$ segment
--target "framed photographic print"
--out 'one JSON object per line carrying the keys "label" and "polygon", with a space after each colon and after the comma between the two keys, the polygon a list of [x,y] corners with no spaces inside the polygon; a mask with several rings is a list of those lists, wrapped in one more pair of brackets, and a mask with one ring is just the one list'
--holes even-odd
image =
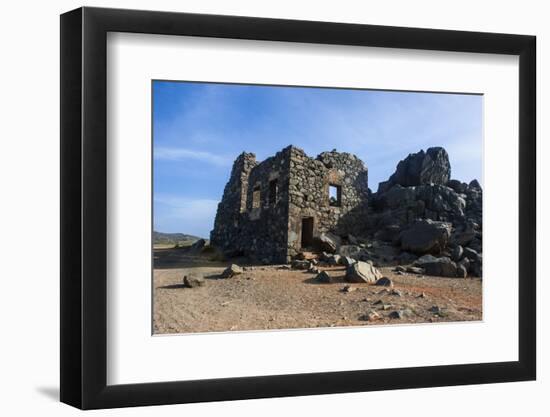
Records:
{"label": "framed photographic print", "polygon": [[536,374],[535,175],[535,37],[529,36],[228,16],[90,8],[82,8],[61,15],[61,401],[85,409],[533,380]]}

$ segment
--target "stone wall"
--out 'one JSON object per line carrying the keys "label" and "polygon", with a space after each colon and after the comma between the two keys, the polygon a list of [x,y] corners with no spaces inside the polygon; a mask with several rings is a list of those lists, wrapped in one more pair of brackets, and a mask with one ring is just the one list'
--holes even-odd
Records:
{"label": "stone wall", "polygon": [[[234,163],[230,178],[225,188],[222,200],[219,205],[211,238],[212,244],[230,255],[244,254],[262,262],[287,262],[302,249],[302,222],[304,218],[313,219],[313,238],[330,231],[343,234],[356,230],[362,216],[366,215],[368,188],[367,170],[362,161],[353,155],[334,151],[321,153],[316,159],[308,157],[301,149],[290,146],[260,163],[256,162],[254,154],[242,153]],[[331,205],[329,198],[329,188],[332,184],[338,191],[339,199]]]}
{"label": "stone wall", "polygon": [[[314,228],[313,235],[317,236],[330,231],[342,235],[350,233],[359,223],[359,217],[366,215],[368,192],[368,177],[367,170],[362,161],[352,154],[333,151],[321,153],[316,159],[308,157],[301,149],[293,147],[291,151],[289,190],[290,199],[289,203],[288,242],[288,254],[291,258],[302,249],[302,218],[312,217]],[[331,205],[329,199],[329,188],[332,185],[340,189],[340,205]]]}
{"label": "stone wall", "polygon": [[287,237],[289,153],[289,147],[260,163],[256,162],[254,154],[242,153],[234,163],[230,178],[225,188],[222,200],[219,204],[211,237],[211,243],[229,255],[246,255],[263,262],[287,262]]}
{"label": "stone wall", "polygon": [[234,161],[229,180],[224,189],[223,197],[218,206],[213,229],[210,238],[212,244],[227,253],[240,252],[240,243],[239,234],[242,214],[246,209],[246,204],[248,188],[248,179],[250,172],[257,164],[255,154],[242,152]]}

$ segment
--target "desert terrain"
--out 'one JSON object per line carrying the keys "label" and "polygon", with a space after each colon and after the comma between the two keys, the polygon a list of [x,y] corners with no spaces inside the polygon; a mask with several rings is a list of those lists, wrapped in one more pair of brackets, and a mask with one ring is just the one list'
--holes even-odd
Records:
{"label": "desert terrain", "polygon": [[[315,272],[293,268],[288,265],[255,265],[247,263],[245,259],[233,259],[229,261],[220,261],[208,253],[193,253],[187,249],[162,247],[154,249],[154,278],[153,329],[155,334],[165,334],[330,327],[394,324],[474,321],[482,319],[482,278],[464,278],[429,276],[404,271],[402,267],[378,265],[378,270],[391,281],[392,286],[383,286],[372,283],[349,283],[344,280],[347,267],[339,265],[332,266],[320,264]],[[202,285],[190,288],[183,281],[185,275],[195,275],[203,277]],[[242,267],[242,272],[229,278],[223,278],[222,273],[230,264],[237,264]],[[330,283],[321,282],[318,277],[320,271],[326,271],[330,277]]]}

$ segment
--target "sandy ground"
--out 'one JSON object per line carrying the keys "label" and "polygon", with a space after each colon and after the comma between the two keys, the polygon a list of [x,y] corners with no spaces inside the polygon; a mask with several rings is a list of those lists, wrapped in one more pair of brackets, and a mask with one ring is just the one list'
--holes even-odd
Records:
{"label": "sandy ground", "polygon": [[[409,274],[397,275],[390,266],[379,268],[382,273],[393,280],[395,288],[391,289],[369,284],[348,284],[344,281],[345,267],[319,268],[328,271],[335,282],[327,284],[317,282],[314,274],[305,271],[280,269],[276,266],[246,266],[244,274],[223,280],[219,275],[229,263],[211,262],[206,257],[188,256],[181,250],[160,249],[155,252],[153,325],[155,334],[243,330],[255,330],[393,324],[482,320],[482,279],[431,277]],[[191,271],[205,275],[205,285],[197,288],[187,288],[182,284],[183,276]],[[390,318],[391,313],[398,310],[409,310],[404,318]],[[374,320],[366,320],[366,315],[373,310],[381,317]],[[342,291],[347,284],[352,286],[351,292]]]}

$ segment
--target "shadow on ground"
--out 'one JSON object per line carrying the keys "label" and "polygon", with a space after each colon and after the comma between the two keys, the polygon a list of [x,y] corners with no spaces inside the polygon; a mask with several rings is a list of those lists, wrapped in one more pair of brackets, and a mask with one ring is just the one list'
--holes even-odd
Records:
{"label": "shadow on ground", "polygon": [[36,391],[49,399],[57,402],[60,398],[60,391],[59,387],[55,386],[48,386],[46,387],[36,387]]}

